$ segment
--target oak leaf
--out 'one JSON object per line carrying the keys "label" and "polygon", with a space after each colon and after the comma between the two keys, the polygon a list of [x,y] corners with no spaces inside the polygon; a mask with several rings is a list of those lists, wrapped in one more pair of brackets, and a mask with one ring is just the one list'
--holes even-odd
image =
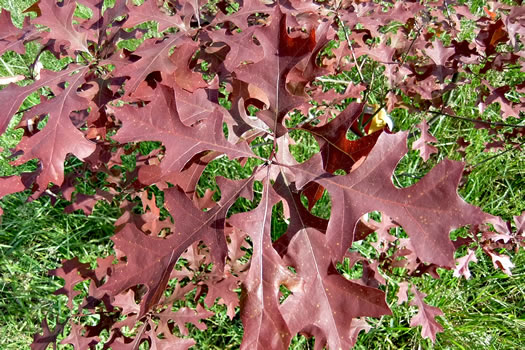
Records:
{"label": "oak leaf", "polygon": [[443,331],[443,327],[435,320],[436,316],[443,315],[443,313],[439,308],[426,304],[424,301],[426,294],[420,292],[413,286],[411,291],[414,295],[414,299],[410,303],[410,305],[416,306],[419,308],[419,312],[413,317],[410,322],[410,326],[412,327],[420,325],[422,326],[421,335],[425,338],[430,338],[434,343],[436,336],[436,334]]}

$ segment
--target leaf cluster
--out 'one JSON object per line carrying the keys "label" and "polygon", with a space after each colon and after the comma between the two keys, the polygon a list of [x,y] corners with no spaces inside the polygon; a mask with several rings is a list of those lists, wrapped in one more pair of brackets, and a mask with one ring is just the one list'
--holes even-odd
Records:
{"label": "leaf cluster", "polygon": [[[422,336],[433,340],[442,327],[435,319],[442,311],[425,303],[425,295],[410,284],[411,278],[427,274],[438,278],[437,268],[454,269],[456,276],[470,277],[468,262],[475,261],[474,248],[482,248],[497,268],[510,275],[513,264],[503,252],[524,245],[524,215],[507,222],[465,202],[456,192],[464,171],[461,161],[442,160],[412,186],[402,188],[392,182],[394,170],[409,150],[406,139],[416,131],[399,131],[395,116],[405,110],[420,113],[419,138],[410,145],[427,162],[437,150],[428,126],[443,116],[469,121],[498,135],[498,144],[487,143],[487,150],[504,145],[519,150],[525,127],[512,121],[523,111],[524,81],[502,84],[490,77],[493,72],[522,71],[525,12],[521,6],[499,5],[478,17],[457,1],[354,1],[147,1],[48,0],[32,4],[21,28],[14,26],[7,10],[0,13],[0,52],[24,53],[28,45],[36,43],[40,51],[26,76],[12,76],[0,93],[0,132],[4,132],[13,120],[23,132],[22,140],[11,152],[14,166],[37,160],[36,168],[21,175],[0,178],[0,196],[27,190],[33,199],[42,196],[62,197],[72,203],[65,211],[81,210],[88,216],[98,201],[117,203],[122,210],[112,238],[115,254],[98,259],[95,267],[72,258],[51,273],[66,280],[57,293],[68,296],[68,306],[76,312],[70,319],[70,332],[61,342],[82,350],[102,343],[105,348],[138,349],[143,343],[152,348],[190,348],[196,342],[188,337],[187,322],[202,330],[215,302],[226,306],[229,318],[240,317],[245,330],[241,348],[287,349],[296,333],[315,338],[315,348],[346,349],[354,345],[359,333],[370,328],[365,318],[391,314],[384,289],[390,284],[398,286],[398,302],[410,301],[419,311],[409,324],[422,327]],[[473,116],[448,102],[455,91],[475,81],[479,113]],[[45,320],[43,334],[36,334],[32,348],[43,349],[65,329],[63,324],[51,331]],[[52,55],[66,64],[56,71],[41,66],[41,55]],[[224,178],[209,169],[223,159],[233,170]],[[339,263],[362,267],[361,276],[343,276]],[[468,225],[468,235],[451,240],[450,231]],[[373,243],[369,253],[350,248],[364,241]],[[89,284],[88,296],[80,295],[77,284]],[[455,261],[456,250],[469,248],[466,256]],[[474,28],[470,40],[463,31],[467,22]],[[484,111],[492,109],[498,103],[496,119]],[[34,105],[26,106],[35,93],[40,97]],[[74,161],[73,171],[66,171],[64,164]],[[179,305],[190,298],[193,308]],[[96,325],[85,321],[96,314]]]}

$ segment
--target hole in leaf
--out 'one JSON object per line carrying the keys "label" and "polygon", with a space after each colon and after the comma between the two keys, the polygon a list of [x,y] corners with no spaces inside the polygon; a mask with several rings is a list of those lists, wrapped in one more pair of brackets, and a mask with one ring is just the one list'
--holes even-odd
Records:
{"label": "hole in leaf", "polygon": [[400,188],[404,188],[409,187],[415,184],[421,180],[432,168],[434,164],[430,159],[428,162],[423,162],[419,155],[418,151],[411,150],[402,158],[395,168],[394,173],[392,177],[392,181],[395,187]]}
{"label": "hole in leaf", "polygon": [[301,192],[301,201],[305,208],[309,209],[313,215],[320,217],[324,219],[329,219],[331,211],[331,199],[329,193],[317,184],[312,182]]}
{"label": "hole in leaf", "polygon": [[272,241],[275,241],[285,233],[288,227],[288,219],[284,215],[284,209],[283,202],[281,201],[273,206],[272,210],[271,229],[271,233]]}
{"label": "hole in leaf", "polygon": [[337,267],[338,272],[342,274],[346,279],[351,280],[356,280],[361,279],[361,278],[363,274],[363,266],[361,262],[355,262],[353,265],[348,258],[345,258],[342,264],[338,262],[336,267]]}
{"label": "hole in leaf", "polygon": [[[128,326],[121,327],[121,331],[124,336],[132,339],[138,334],[140,329],[142,329],[144,322],[142,321],[137,321],[134,325],[132,329]],[[139,349],[144,349],[142,344],[146,343],[146,339],[143,339]],[[133,340],[128,343],[125,344],[130,344]]]}
{"label": "hole in leaf", "polygon": [[286,299],[292,294],[294,294],[284,285],[280,285],[279,288],[279,303],[282,304],[283,304]]}
{"label": "hole in leaf", "polygon": [[44,116],[46,117],[40,117],[37,126],[38,130],[42,130],[44,128],[48,121],[49,117],[49,115]]}
{"label": "hole in leaf", "polygon": [[312,156],[320,151],[319,145],[313,136],[309,132],[302,130],[291,130],[289,134],[291,138],[295,141],[295,144],[290,144],[289,147],[290,152],[297,162],[302,163],[306,161],[312,157]]}
{"label": "hole in leaf", "polygon": [[142,298],[146,293],[148,289],[147,285],[139,284],[134,287],[130,288],[134,291],[135,303],[140,304]]}

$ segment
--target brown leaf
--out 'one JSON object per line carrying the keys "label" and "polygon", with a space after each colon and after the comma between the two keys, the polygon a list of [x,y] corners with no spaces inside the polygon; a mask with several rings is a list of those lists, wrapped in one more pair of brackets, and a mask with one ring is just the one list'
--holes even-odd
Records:
{"label": "brown leaf", "polygon": [[50,29],[49,37],[52,37],[55,52],[60,52],[62,45],[60,44],[68,43],[65,50],[71,54],[75,51],[83,51],[88,52],[87,33],[83,32],[78,32],[73,23],[73,17],[76,7],[76,3],[72,2],[59,6],[53,1],[40,1],[39,6],[42,16],[38,17],[33,21],[34,23],[46,26]]}

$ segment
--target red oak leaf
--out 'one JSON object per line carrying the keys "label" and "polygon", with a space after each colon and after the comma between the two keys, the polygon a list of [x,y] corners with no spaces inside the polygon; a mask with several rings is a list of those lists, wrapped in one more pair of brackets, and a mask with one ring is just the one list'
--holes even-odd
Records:
{"label": "red oak leaf", "polygon": [[177,68],[177,64],[170,59],[170,51],[174,46],[178,46],[189,41],[189,39],[181,33],[175,33],[160,40],[154,38],[146,40],[147,41],[131,54],[134,56],[138,56],[141,58],[130,64],[128,60],[116,61],[115,60],[105,62],[117,65],[116,69],[112,72],[115,77],[130,77],[126,83],[125,88],[127,94],[132,94],[151,72],[161,71],[166,74],[172,74]]}
{"label": "red oak leaf", "polygon": [[33,337],[33,341],[31,344],[31,350],[46,350],[51,342],[53,345],[53,349],[57,350],[56,349],[56,341],[58,336],[64,329],[65,324],[58,323],[58,319],[54,330],[52,332],[49,328],[46,317],[42,322],[42,327],[43,331],[42,335],[37,333]]}
{"label": "red oak leaf", "polygon": [[[239,299],[237,294],[234,290],[239,287],[239,278],[234,275],[225,269],[224,271],[220,272],[218,268],[215,268],[211,273],[207,274],[205,281],[203,281],[201,286],[205,286],[206,296],[204,300],[205,304],[209,307],[213,306],[218,298],[218,305],[226,305],[227,309],[227,314],[230,319],[233,319],[236,313],[236,309],[239,305]],[[236,275],[245,271],[235,271]],[[205,288],[201,288],[201,293]],[[199,291],[196,295],[200,295]]]}
{"label": "red oak leaf", "polygon": [[508,34],[505,30],[503,21],[500,19],[497,21],[491,23],[480,31],[476,38],[476,44],[479,48],[478,47],[478,51],[483,52],[487,56],[488,56],[496,52],[496,46],[501,43],[507,42],[509,38]]}
{"label": "red oak leaf", "polygon": [[255,43],[253,39],[254,32],[258,27],[249,27],[240,33],[223,30],[218,30],[210,32],[209,35],[214,42],[217,43],[222,42],[228,45],[229,50],[223,63],[227,72],[230,72],[236,69],[241,63],[255,63],[259,61],[263,58],[263,47]]}
{"label": "red oak leaf", "polygon": [[273,8],[269,6],[262,1],[256,0],[243,0],[243,6],[237,11],[232,14],[227,14],[224,11],[217,16],[212,23],[213,26],[219,23],[230,22],[236,26],[243,31],[248,28],[248,18],[253,15],[257,13],[263,14],[268,13],[273,11]]}
{"label": "red oak leaf", "polygon": [[336,271],[331,259],[334,254],[331,249],[326,236],[314,229],[306,229],[299,232],[291,241],[285,256],[285,261],[296,268],[298,276],[304,280],[304,286],[299,292],[295,292],[287,298],[280,308],[292,333],[302,332],[315,337],[316,341],[316,348],[321,349],[326,343],[330,349],[346,349],[351,347],[355,344],[355,340],[350,331],[355,318],[365,316],[377,317],[391,313],[385,301],[385,293],[377,289],[364,286],[347,280]]}
{"label": "red oak leaf", "polygon": [[297,232],[307,227],[312,227],[322,232],[326,232],[327,220],[315,216],[308,211],[301,202],[300,193],[295,188],[295,184],[287,184],[285,177],[280,173],[274,184],[274,190],[285,200],[284,202],[290,222],[287,230],[278,240],[274,242],[274,247],[282,256],[286,251],[290,242]]}
{"label": "red oak leaf", "polygon": [[75,285],[87,279],[87,277],[93,277],[91,270],[89,270],[89,264],[85,263],[80,263],[77,257],[70,260],[66,260],[62,261],[62,266],[57,269],[49,271],[49,275],[59,277],[65,280],[65,286],[55,291],[54,294],[63,294],[67,295],[68,299],[67,305],[71,308],[73,305],[73,298],[82,292],[73,289]]}
{"label": "red oak leaf", "polygon": [[174,63],[175,68],[172,74],[168,74],[169,72],[161,72],[162,77],[165,84],[172,87],[176,85],[188,91],[193,92],[198,89],[209,86],[203,79],[200,73],[192,71],[191,66],[191,62],[196,50],[197,50],[199,45],[192,41],[188,41],[181,45],[175,49],[173,54],[170,56],[170,60]]}
{"label": "red oak leaf", "polygon": [[411,187],[399,189],[392,184],[391,175],[401,157],[406,153],[406,133],[388,134],[383,133],[362,165],[346,176],[332,176],[322,172],[320,155],[316,155],[306,162],[296,167],[298,187],[310,181],[315,181],[327,189],[332,197],[332,215],[328,224],[327,235],[332,242],[337,242],[338,246],[333,259],[338,260],[343,257],[345,252],[353,242],[353,229],[362,215],[371,211],[377,210],[389,216],[403,227],[411,238],[417,255],[423,261],[451,267],[455,266],[453,257],[454,247],[449,237],[450,230],[474,222],[482,223],[490,217],[478,208],[467,203],[457,195],[456,189],[460,179],[463,167],[461,163],[445,160],[432,169],[424,178]]}
{"label": "red oak leaf", "polygon": [[[221,200],[217,206],[208,212],[204,212],[194,207],[192,203],[179,188],[172,188],[165,191],[166,205],[175,222],[175,232],[165,239],[147,236],[132,224],[128,224],[111,239],[115,242],[115,249],[119,252],[118,257],[126,256],[127,263],[120,262],[116,265],[107,282],[99,288],[100,292],[114,296],[129,288],[141,284],[145,285],[148,289],[142,298],[138,319],[158,303],[167,284],[176,261],[187,248],[195,242],[202,240],[210,247],[212,254],[212,260],[221,270],[224,265],[227,252],[227,247],[224,232],[224,219],[229,208],[240,195],[251,196],[253,179],[241,180],[240,187],[245,190],[239,191],[229,180],[223,180],[221,184],[223,189]],[[144,248],[149,254],[143,254]]]}
{"label": "red oak leaf", "polygon": [[[127,262],[119,262],[114,268],[107,282],[98,289],[100,294],[106,293],[111,296],[115,296],[132,287],[141,284],[147,286],[147,291],[144,295],[140,304],[140,311],[138,318],[142,317],[152,307],[159,301],[170,276],[170,272],[173,268],[178,258],[187,247],[184,240],[178,235],[172,235],[166,239],[147,236],[132,224],[128,224],[112,238],[118,258],[126,257]],[[149,254],[144,254],[145,250]]]}
{"label": "red oak leaf", "polygon": [[190,92],[176,85],[173,88],[175,96],[177,111],[183,124],[190,126],[196,122],[207,118],[215,114],[215,110],[219,108],[225,114],[227,113],[217,105],[218,99],[216,90],[208,89],[200,89]]}
{"label": "red oak leaf", "polygon": [[[182,350],[187,350],[197,343],[192,339],[186,339],[180,338],[170,335],[166,338],[165,334],[163,338],[159,338],[160,332],[156,329],[154,324],[150,323],[151,328],[146,334],[151,342],[150,349],[153,350],[169,350],[173,349]],[[129,347],[123,346],[122,349],[129,349]],[[119,350],[120,348],[111,347],[116,350]]]}
{"label": "red oak leaf", "polygon": [[21,30],[14,26],[11,20],[11,16],[9,11],[2,9],[2,11],[0,14],[0,55],[9,50],[13,50],[23,55],[25,48],[22,42],[18,40],[21,34]]}
{"label": "red oak leaf", "polygon": [[287,30],[286,15],[281,12],[280,4],[273,11],[271,24],[258,29],[254,33],[264,50],[264,58],[256,64],[241,65],[234,72],[236,77],[241,80],[256,85],[265,93],[269,101],[268,109],[258,112],[258,117],[279,134],[278,128],[286,114],[292,109],[305,101],[305,97],[294,95],[288,91],[286,84],[288,72],[316,46],[315,32],[313,29],[306,37],[300,33],[290,36]]}
{"label": "red oak leaf", "polygon": [[404,302],[408,301],[408,293],[409,283],[407,282],[400,282],[399,285],[399,289],[397,293],[396,294],[398,299],[397,304],[399,305],[403,303]]}
{"label": "red oak leaf", "polygon": [[484,247],[483,251],[490,257],[493,263],[494,268],[502,270],[503,272],[509,276],[513,276],[511,270],[514,266],[509,257],[505,255],[503,255],[496,253],[489,248]]}
{"label": "red oak leaf", "polygon": [[443,331],[443,328],[435,319],[436,316],[443,315],[443,312],[439,308],[428,305],[424,301],[426,294],[420,292],[413,286],[411,290],[414,295],[414,299],[410,303],[410,305],[417,306],[420,311],[410,320],[410,326],[413,327],[421,325],[422,327],[421,335],[425,338],[430,338],[433,342],[435,341],[436,333]]}
{"label": "red oak leaf", "polygon": [[124,123],[113,139],[122,143],[141,141],[162,141],[166,148],[166,155],[161,162],[155,183],[163,178],[169,180],[170,174],[179,172],[193,156],[201,152],[212,150],[227,154],[231,157],[251,157],[253,154],[246,143],[235,145],[226,141],[222,131],[222,119],[220,113],[216,111],[204,121],[192,127],[185,126],[181,121],[186,116],[179,116],[173,91],[165,86],[161,86],[154,100],[145,107],[137,108],[126,105],[121,108],[114,108],[115,116]]}
{"label": "red oak leaf", "polygon": [[81,350],[85,349],[89,349],[95,345],[99,342],[99,337],[95,336],[89,337],[82,334],[83,326],[75,324],[72,324],[72,328],[70,334],[66,338],[61,341],[61,344],[69,344],[73,345],[74,349],[78,349]]}
{"label": "red oak leaf", "polygon": [[287,285],[290,290],[293,284],[297,282],[294,276],[286,267],[282,259],[273,248],[270,233],[272,208],[280,199],[266,179],[263,185],[263,194],[259,205],[254,211],[233,215],[229,221],[232,225],[244,231],[251,237],[253,244],[253,252],[250,267],[242,283],[243,291],[241,298],[241,317],[245,330],[241,349],[260,349],[269,348],[277,350],[283,350],[288,349],[292,335],[288,326],[279,309],[279,285]]}
{"label": "red oak leaf", "polygon": [[363,111],[364,104],[352,103],[329,123],[319,127],[312,126],[308,124],[302,127],[302,129],[309,131],[316,139],[319,144],[325,170],[332,173],[339,169],[345,170],[345,172],[349,172],[354,164],[362,157],[367,155],[373,147],[380,133],[376,133],[366,136],[354,141],[349,140],[347,137],[348,130],[360,116]]}
{"label": "red oak leaf", "polygon": [[61,52],[64,45],[65,47],[65,52],[72,53],[75,51],[82,51],[89,52],[87,40],[87,33],[77,31],[73,23],[73,17],[76,7],[76,2],[72,1],[64,3],[60,6],[53,0],[51,1],[43,1],[37,2],[42,15],[36,18],[33,22],[34,23],[46,26],[50,29],[50,33],[48,34],[48,38],[53,41],[54,49],[55,52]]}
{"label": "red oak leaf", "polygon": [[503,120],[513,116],[518,117],[520,116],[520,111],[523,111],[524,103],[514,103],[509,100],[504,94],[510,91],[510,86],[503,86],[492,90],[485,100],[485,104],[489,105],[490,104],[496,102],[500,104],[501,115]]}
{"label": "red oak leaf", "polygon": [[134,291],[130,289],[126,293],[122,293],[115,296],[112,305],[116,306],[122,309],[121,313],[124,315],[135,314],[139,314],[140,310],[139,306],[135,301],[135,295]]}
{"label": "red oak leaf", "polygon": [[33,26],[28,17],[24,18],[23,27],[20,29],[14,26],[11,20],[11,16],[9,11],[2,9],[0,16],[0,55],[8,51],[14,51],[20,54],[25,54],[25,43],[37,39],[39,36],[39,30]]}
{"label": "red oak leaf", "polygon": [[513,216],[514,221],[516,225],[516,232],[515,234],[516,236],[523,235],[525,234],[525,211],[519,216]]}
{"label": "red oak leaf", "polygon": [[454,277],[458,277],[463,276],[467,279],[469,279],[471,275],[468,264],[469,265],[470,262],[477,262],[477,259],[475,255],[475,251],[470,249],[469,248],[466,256],[456,259],[457,265],[453,274]]}
{"label": "red oak leaf", "polygon": [[[326,171],[332,173],[339,169],[341,169],[348,173],[357,162],[368,154],[374,146],[381,132],[376,132],[362,137],[356,140],[349,140],[347,137],[348,130],[360,116],[363,110],[364,104],[351,103],[345,110],[329,123],[318,127],[307,125],[301,128],[310,132],[318,142],[323,160],[323,166]],[[309,209],[311,210],[315,204],[321,197],[324,190],[322,186],[312,184],[305,189],[304,193],[307,197],[309,202]]]}
{"label": "red oak leaf", "polygon": [[[14,176],[11,176],[7,177],[0,177],[0,197],[3,197],[9,194],[22,191],[26,188],[25,187],[20,177]],[[0,216],[3,212],[2,208],[1,207],[0,210]]]}
{"label": "red oak leaf", "polygon": [[202,331],[207,329],[206,325],[200,321],[203,319],[206,319],[214,315],[214,313],[210,311],[205,310],[199,303],[196,310],[191,309],[186,307],[178,309],[177,311],[173,312],[171,310],[167,309],[159,313],[153,314],[157,317],[165,324],[167,325],[170,320],[174,321],[178,327],[182,335],[188,336],[189,332],[185,324],[190,323],[194,325],[198,329]]}
{"label": "red oak leaf", "polygon": [[438,140],[428,132],[429,127],[425,119],[417,126],[421,131],[421,135],[418,140],[415,141],[412,145],[412,149],[420,151],[421,156],[425,162],[429,159],[430,155],[438,152],[437,148],[429,144],[431,142],[437,142]]}
{"label": "red oak leaf", "polygon": [[[43,70],[41,74],[41,78],[32,84],[25,86],[19,86],[15,84],[11,84],[4,88],[0,96],[0,104],[3,108],[0,112],[0,132],[4,133],[10,121],[12,116],[16,113],[23,102],[30,94],[44,87],[52,87],[54,91],[58,90],[60,85],[71,78],[71,74],[79,70],[80,67],[75,65],[70,65],[67,69],[57,72]],[[73,92],[70,88],[68,91]],[[82,75],[80,74],[77,78]]]}
{"label": "red oak leaf", "polygon": [[448,64],[446,64],[450,62],[450,57],[454,55],[456,51],[454,47],[449,47],[445,48],[440,40],[435,40],[431,49],[427,47],[424,51],[426,55],[430,57],[436,66],[433,68],[433,72],[440,82],[443,83],[446,76],[455,72],[455,70],[449,68],[447,69]]}
{"label": "red oak leaf", "polygon": [[[217,1],[210,5],[206,0],[144,0],[140,6],[129,0],[45,0],[31,6],[20,30],[14,26],[7,11],[0,12],[0,52],[25,53],[25,44],[34,40],[37,57],[22,77],[13,72],[0,79],[0,131],[5,131],[12,119],[21,114],[22,139],[11,159],[18,165],[35,158],[39,165],[35,172],[0,179],[0,196],[27,189],[31,200],[43,194],[73,202],[65,211],[80,209],[89,214],[98,199],[106,198],[122,210],[113,239],[115,254],[97,260],[97,269],[72,259],[50,273],[66,281],[57,292],[67,295],[69,308],[79,301],[79,312],[95,322],[80,327],[84,319],[71,318],[71,331],[63,343],[79,348],[150,349],[184,349],[207,346],[178,335],[205,329],[212,304],[224,304],[232,321],[239,307],[244,333],[241,349],[286,350],[297,333],[315,337],[315,349],[352,347],[361,331],[371,328],[363,317],[378,317],[390,313],[381,286],[396,266],[406,269],[405,280],[399,283],[398,303],[408,300],[409,279],[427,274],[438,279],[438,266],[469,278],[468,263],[475,260],[474,251],[455,261],[457,248],[471,244],[473,239],[450,240],[450,230],[469,224],[473,234],[482,233],[478,243],[496,267],[509,275],[513,264],[502,252],[523,245],[524,216],[514,218],[515,225],[484,213],[461,199],[456,191],[462,174],[462,163],[443,160],[411,187],[399,188],[393,184],[394,171],[407,152],[407,133],[370,132],[372,117],[355,98],[382,105],[395,119],[401,116],[397,107],[419,112],[432,108],[448,113],[444,94],[471,85],[471,74],[482,80],[478,103],[500,102],[503,118],[519,116],[525,84],[496,86],[484,83],[488,74],[518,70],[524,13],[522,7],[494,3],[495,18],[477,18],[464,6],[441,0],[429,7],[417,2],[342,1],[336,13],[332,2],[301,0],[270,1],[262,0]],[[413,302],[420,310],[411,320],[411,326],[423,325],[422,336],[434,339],[442,328],[435,318],[441,311],[424,303],[424,295],[413,288]],[[436,141],[425,122],[419,125],[422,135],[413,145],[427,161]],[[362,277],[350,282],[335,269],[344,257],[362,266]],[[55,339],[62,326],[51,332],[44,321],[44,333],[35,336],[32,348],[42,349]],[[490,140],[519,149],[521,128]],[[474,21],[476,41],[459,40],[463,16]],[[50,54],[75,64],[55,65],[57,71],[40,70],[40,61]],[[366,256],[352,249],[354,243],[371,243],[378,253]],[[322,215],[330,219],[318,218],[310,210],[321,196],[327,199]],[[87,297],[80,302],[77,287],[90,281]],[[63,166],[70,153],[85,164],[74,161],[70,172]],[[300,165],[294,155],[305,146],[304,158],[317,153]],[[215,176],[232,165],[231,180]],[[96,191],[94,195],[83,194],[78,186]],[[392,21],[397,21],[395,34],[387,30]],[[349,129],[360,139],[347,140]],[[381,213],[381,223],[367,219]],[[448,47],[439,40],[446,34]],[[516,52],[504,49],[509,42]],[[236,160],[217,159],[223,155]],[[121,47],[136,47],[133,52]]]}
{"label": "red oak leaf", "polygon": [[178,14],[171,15],[171,16],[166,13],[158,6],[158,2],[155,0],[147,0],[139,6],[129,5],[128,7],[129,11],[129,15],[122,28],[130,28],[142,23],[150,21],[154,21],[158,23],[157,31],[161,32],[169,28],[175,27],[180,30],[186,31],[187,29],[181,18]]}
{"label": "red oak leaf", "polygon": [[84,75],[87,69],[82,67],[78,73],[62,79],[69,84],[66,88],[55,86],[51,87],[56,97],[45,101],[26,112],[25,117],[49,114],[49,118],[44,128],[32,136],[26,137],[17,145],[17,149],[23,151],[23,155],[12,164],[19,165],[37,157],[41,162],[42,170],[37,180],[40,189],[45,189],[50,182],[61,186],[64,179],[64,162],[68,154],[73,154],[80,159],[84,159],[94,152],[96,147],[94,143],[86,139],[81,131],[76,128],[71,121],[70,116],[72,112],[88,109],[89,100],[79,95],[76,90],[85,82]]}

